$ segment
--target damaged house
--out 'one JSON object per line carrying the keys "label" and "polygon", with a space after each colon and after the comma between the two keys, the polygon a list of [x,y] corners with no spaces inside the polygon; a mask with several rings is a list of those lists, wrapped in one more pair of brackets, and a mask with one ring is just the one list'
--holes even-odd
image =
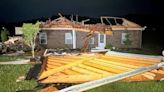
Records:
{"label": "damaged house", "polygon": [[71,21],[66,18],[61,16],[61,17],[58,18],[54,20],[49,20],[41,25],[41,28],[39,36],[39,43],[47,48],[68,48],[75,49],[80,48],[78,49],[84,48],[82,49],[95,48],[105,48],[105,46],[110,45],[111,45],[118,48],[141,48],[142,42],[142,31],[146,28],[141,26],[135,23],[123,18],[113,17],[101,17],[101,23],[93,24],[84,24],[85,20],[81,22],[79,22]]}

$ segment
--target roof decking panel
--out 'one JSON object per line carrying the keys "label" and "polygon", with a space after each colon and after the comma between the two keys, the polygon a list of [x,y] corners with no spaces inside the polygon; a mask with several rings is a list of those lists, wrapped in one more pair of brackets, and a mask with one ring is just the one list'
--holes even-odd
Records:
{"label": "roof decking panel", "polygon": [[[50,56],[44,61],[42,66],[42,70],[38,79],[42,83],[80,83],[94,80],[117,74],[118,74],[133,70],[143,66],[148,66],[160,62],[160,59],[150,59],[130,57],[118,55],[100,55],[86,56],[81,55],[83,56]],[[164,77],[164,69],[160,69],[158,70],[154,70],[128,78],[124,79],[126,80],[131,81],[152,80],[156,80],[161,78]]]}

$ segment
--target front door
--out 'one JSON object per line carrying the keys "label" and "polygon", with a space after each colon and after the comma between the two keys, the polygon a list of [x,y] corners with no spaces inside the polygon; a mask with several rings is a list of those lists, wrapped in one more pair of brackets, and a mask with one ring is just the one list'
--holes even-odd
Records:
{"label": "front door", "polygon": [[106,45],[106,35],[104,34],[98,34],[98,47],[102,49],[104,49]]}

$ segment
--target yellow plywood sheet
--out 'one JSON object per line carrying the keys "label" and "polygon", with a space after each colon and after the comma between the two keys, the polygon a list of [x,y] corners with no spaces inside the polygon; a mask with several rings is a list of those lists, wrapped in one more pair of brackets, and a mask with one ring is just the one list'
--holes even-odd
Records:
{"label": "yellow plywood sheet", "polygon": [[64,76],[59,76],[61,77],[55,76],[53,76],[48,78],[41,81],[41,83],[80,83],[94,80],[99,79],[104,77],[101,75],[66,75]]}
{"label": "yellow plywood sheet", "polygon": [[[47,57],[42,66],[42,71],[39,76],[38,79],[42,83],[78,83],[90,81],[102,78],[109,76],[112,76],[116,74],[122,73],[133,70],[139,68],[143,66],[148,66],[156,63],[160,61],[156,59],[154,59],[154,61],[151,59],[143,59],[139,58],[139,59],[132,57],[128,57],[112,55],[83,55],[81,56],[53,56]],[[159,76],[164,75],[164,70],[160,69],[158,70],[153,70],[149,72],[146,72],[132,78],[128,78],[125,80],[155,80],[158,76],[158,79],[160,78]]]}

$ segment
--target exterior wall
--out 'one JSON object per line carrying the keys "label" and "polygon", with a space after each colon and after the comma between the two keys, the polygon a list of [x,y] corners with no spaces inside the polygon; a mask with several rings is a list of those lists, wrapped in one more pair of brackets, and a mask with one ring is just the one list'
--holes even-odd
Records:
{"label": "exterior wall", "polygon": [[[47,34],[47,44],[43,45],[45,44],[40,44],[43,46],[47,48],[68,48],[72,49],[73,48],[73,44],[65,44],[65,33],[68,32],[72,33],[72,30],[42,30],[42,32],[46,32]],[[75,31],[76,33],[76,48],[81,49],[83,47],[84,39],[88,33],[88,32]],[[95,34],[94,39],[94,44],[89,44],[89,48],[93,48],[97,46],[98,42],[98,34]],[[38,41],[39,43],[39,40]]]}
{"label": "exterior wall", "polygon": [[[82,48],[84,43],[84,39],[88,33],[89,32],[86,32],[76,31],[76,47],[78,48]],[[98,42],[98,35],[96,33],[94,36],[94,44],[89,44],[89,48],[93,48],[97,46]]]}
{"label": "exterior wall", "polygon": [[68,32],[72,33],[72,30],[44,30],[46,31],[42,30],[42,32],[46,32],[47,34],[47,44],[42,46],[45,46],[47,48],[71,48],[74,46],[71,44],[65,44],[65,33]]}
{"label": "exterior wall", "polygon": [[142,31],[138,30],[128,30],[128,33],[130,33],[130,37],[128,38],[132,41],[131,45],[129,45],[121,44],[121,38],[122,40],[121,36],[122,37],[123,30],[115,30],[114,29],[113,34],[112,36],[105,36],[107,37],[106,40],[107,38],[106,43],[107,45],[110,44],[118,48],[141,48],[141,44],[142,36],[141,38],[142,34]]}
{"label": "exterior wall", "polygon": [[[121,44],[121,40],[122,32],[124,31],[120,30],[114,30],[113,33],[113,35],[106,35],[106,45],[109,45],[110,44],[118,48],[140,48],[141,44],[141,39],[142,41],[141,35],[142,37],[142,31],[138,30],[131,30],[127,31],[130,33],[130,40],[132,41],[131,45],[129,45]],[[42,30],[42,31],[47,33],[47,44],[43,45],[43,44],[41,45],[47,48],[71,48],[71,49],[73,48],[73,44],[65,44],[65,33],[68,32],[72,33],[72,30]],[[86,36],[88,32],[86,32],[76,31],[76,48],[82,49],[81,48],[83,47],[84,39]],[[89,44],[89,49],[92,48],[94,48],[98,46],[98,34],[95,34],[94,37],[94,44]]]}

